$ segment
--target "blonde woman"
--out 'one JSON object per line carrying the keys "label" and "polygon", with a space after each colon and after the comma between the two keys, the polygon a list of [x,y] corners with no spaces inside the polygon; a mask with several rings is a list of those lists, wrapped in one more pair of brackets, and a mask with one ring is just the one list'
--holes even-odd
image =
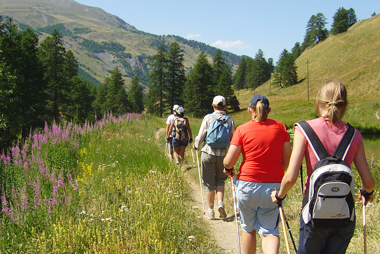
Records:
{"label": "blonde woman", "polygon": [[[319,118],[307,121],[315,132],[322,143],[328,155],[331,156],[338,145],[347,128],[347,124],[342,119],[347,108],[348,103],[347,98],[347,92],[345,87],[338,79],[332,79],[324,84],[320,89],[316,98],[316,107]],[[329,227],[326,228],[314,227],[309,223],[305,224],[301,213],[300,220],[300,232],[298,253],[317,254],[321,253],[326,254],[338,254],[345,253],[349,243],[354,233],[355,225],[355,219],[347,225],[333,228]],[[304,193],[304,199],[308,197],[305,194],[308,190],[310,177],[317,159],[302,131],[296,125],[294,133],[293,149],[288,169],[281,183],[281,186],[276,196],[276,192],[272,192],[272,199],[274,203],[283,198],[296,182],[301,164],[304,157],[305,157],[307,169],[307,178]],[[372,200],[375,182],[369,169],[364,150],[363,141],[359,131],[357,129],[350,147],[344,160],[349,166],[354,162],[363,184],[366,201]],[[358,197],[362,198],[361,193]]]}
{"label": "blonde woman", "polygon": [[230,175],[241,152],[244,157],[237,177],[236,190],[237,202],[241,217],[242,237],[242,249],[245,254],[256,253],[256,232],[258,232],[262,241],[262,249],[264,254],[274,253],[278,253],[279,247],[279,228],[276,222],[279,215],[278,205],[273,203],[270,195],[273,190],[280,187],[280,183],[288,164],[291,151],[290,139],[285,126],[280,122],[267,118],[271,110],[268,99],[263,95],[260,94],[253,96],[247,111],[251,114],[251,120],[237,128],[231,141],[229,150],[224,160],[225,174]]}

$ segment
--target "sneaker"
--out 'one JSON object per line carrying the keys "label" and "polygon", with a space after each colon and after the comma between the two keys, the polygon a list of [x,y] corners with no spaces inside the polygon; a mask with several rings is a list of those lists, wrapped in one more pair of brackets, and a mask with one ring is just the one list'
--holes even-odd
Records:
{"label": "sneaker", "polygon": [[227,217],[227,215],[224,208],[224,204],[223,201],[219,201],[218,204],[219,218],[223,218],[222,219]]}
{"label": "sneaker", "polygon": [[206,214],[204,214],[207,219],[213,220],[214,218],[214,210],[209,209],[209,210],[204,213]]}

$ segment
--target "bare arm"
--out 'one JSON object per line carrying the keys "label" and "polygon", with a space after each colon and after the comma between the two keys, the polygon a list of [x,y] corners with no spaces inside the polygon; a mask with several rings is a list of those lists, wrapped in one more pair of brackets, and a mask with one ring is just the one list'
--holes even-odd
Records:
{"label": "bare arm", "polygon": [[189,119],[187,118],[186,124],[187,130],[191,139],[192,139],[193,135],[192,137],[192,132],[190,126]]}
{"label": "bare arm", "polygon": [[288,168],[291,152],[291,143],[289,142],[285,142],[283,145],[282,158],[282,163],[281,161],[284,171]]}
{"label": "bare arm", "polygon": [[[295,130],[294,137],[293,151],[292,151],[289,163],[289,167],[282,180],[280,189],[278,193],[278,197],[283,198],[284,198],[287,193],[293,186],[296,182],[298,177],[300,167],[301,167],[305,151],[305,139],[304,137],[299,131]],[[272,201],[276,203],[277,203],[277,199],[275,197],[275,192],[272,192],[271,197],[272,195]]]}
{"label": "bare arm", "polygon": [[[364,147],[363,143],[362,143],[359,148],[356,154],[354,159],[354,163],[361,178],[365,191],[369,193],[373,191],[375,187],[375,181],[369,169],[369,168],[365,154]],[[373,197],[373,195],[371,195],[366,201],[366,202],[370,201]],[[362,199],[360,192],[359,194],[359,198]]]}
{"label": "bare arm", "polygon": [[241,146],[231,145],[230,145],[229,149],[223,161],[224,165],[226,168],[230,168],[234,167],[235,164],[240,154],[241,150]]}
{"label": "bare arm", "polygon": [[169,137],[171,132],[172,132],[172,130],[174,126],[175,121],[173,120],[168,129],[167,130],[166,136]]}

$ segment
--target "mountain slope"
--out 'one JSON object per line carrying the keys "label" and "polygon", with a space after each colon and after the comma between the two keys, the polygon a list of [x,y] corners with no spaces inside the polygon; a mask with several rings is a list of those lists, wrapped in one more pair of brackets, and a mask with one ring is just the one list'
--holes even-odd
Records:
{"label": "mountain slope", "polygon": [[[184,52],[185,67],[191,69],[202,49],[208,55],[210,60],[216,49],[203,43],[191,41],[175,36],[159,36],[140,31],[121,19],[98,8],[86,6],[71,0],[0,0],[0,15],[13,18],[14,21],[19,23],[20,28],[24,29],[28,26],[32,27],[39,34],[41,42],[55,27],[64,37],[65,47],[73,51],[80,64],[80,75],[98,83],[103,81],[115,67],[119,66],[128,84],[134,75],[138,75],[142,83],[147,85],[149,70],[148,59],[157,52],[157,47],[163,43],[168,46],[173,42],[177,40]],[[240,61],[240,57],[228,52],[222,52],[227,62],[232,67],[236,67]]]}
{"label": "mountain slope", "polygon": [[[275,87],[269,82],[256,89],[255,93],[261,93],[268,95],[272,108],[271,117],[282,121],[291,127],[294,122],[315,117],[315,98],[318,91],[325,81],[336,77],[347,87],[349,104],[345,119],[356,127],[360,127],[371,132],[373,127],[378,128],[380,122],[375,113],[380,109],[380,20],[380,14],[371,18],[360,21],[351,27],[347,32],[336,35],[330,35],[326,40],[307,50],[296,60],[297,70],[299,83],[293,86],[285,88]],[[237,93],[241,105],[248,105],[254,92],[242,90]],[[243,112],[235,116],[242,121],[246,121],[246,116]]]}

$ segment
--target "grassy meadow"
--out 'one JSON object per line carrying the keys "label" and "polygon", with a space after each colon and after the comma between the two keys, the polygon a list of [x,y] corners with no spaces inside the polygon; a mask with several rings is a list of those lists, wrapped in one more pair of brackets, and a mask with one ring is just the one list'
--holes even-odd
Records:
{"label": "grassy meadow", "polygon": [[[62,126],[46,126],[42,132],[31,134],[29,139],[23,144],[16,145],[7,153],[2,153],[0,163],[2,190],[2,204],[0,242],[0,253],[223,253],[210,238],[212,234],[208,225],[203,220],[201,207],[193,203],[188,182],[185,178],[185,174],[164,157],[165,144],[163,135],[157,136],[157,129],[165,127],[165,119],[129,114],[119,118],[107,116],[101,121],[81,127],[69,124]],[[298,240],[298,217],[301,205],[301,187],[298,183],[289,194],[284,207],[294,238]],[[378,195],[375,201],[368,205],[367,214],[367,238],[369,251],[376,253],[380,250],[378,235],[379,228],[376,217],[379,212]],[[360,204],[357,204],[357,228],[348,253],[362,253],[362,212]],[[226,182],[225,202],[227,214],[233,214],[233,202],[229,178]],[[198,171],[194,165],[188,170],[186,175],[198,183]],[[202,119],[189,118],[195,136],[198,132]],[[380,170],[379,161],[369,162],[374,173]],[[186,149],[186,164],[193,164],[191,151]],[[281,254],[286,252],[284,238],[281,237]],[[357,178],[357,187],[361,186]],[[378,183],[379,175],[375,174]]]}
{"label": "grassy meadow", "polygon": [[181,172],[164,157],[164,147],[155,141],[155,133],[158,127],[164,127],[164,121],[139,115],[127,115],[121,118],[107,117],[102,121],[82,128],[72,125],[46,127],[44,132],[33,134],[25,144],[13,147],[11,152],[1,155],[1,172],[3,189],[0,238],[0,253],[218,253],[217,247],[209,238],[209,232],[200,218],[198,209],[193,209],[188,186]]}

